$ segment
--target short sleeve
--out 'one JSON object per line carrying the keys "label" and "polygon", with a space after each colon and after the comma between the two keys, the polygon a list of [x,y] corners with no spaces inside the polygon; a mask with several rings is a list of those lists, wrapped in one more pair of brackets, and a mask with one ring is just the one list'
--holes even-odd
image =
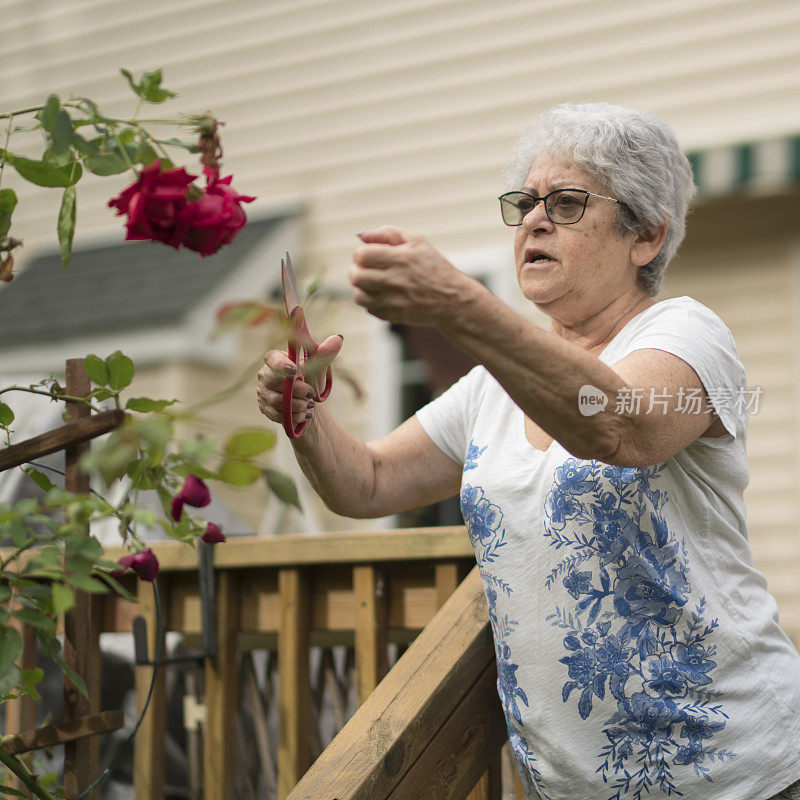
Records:
{"label": "short sleeve", "polygon": [[612,365],[638,349],[657,349],[671,353],[689,364],[698,375],[715,410],[728,432],[735,437],[746,430],[747,401],[745,371],[740,361],[732,335],[722,320],[710,309],[689,297],[682,297],[656,304],[634,320],[630,330],[626,327],[620,334],[620,343],[614,341],[608,358],[601,358]]}
{"label": "short sleeve", "polygon": [[473,411],[479,400],[482,390],[482,385],[486,375],[485,368],[478,366],[473,369],[442,394],[417,412],[416,416],[425,431],[440,450],[457,463],[463,464],[471,436],[475,418]]}

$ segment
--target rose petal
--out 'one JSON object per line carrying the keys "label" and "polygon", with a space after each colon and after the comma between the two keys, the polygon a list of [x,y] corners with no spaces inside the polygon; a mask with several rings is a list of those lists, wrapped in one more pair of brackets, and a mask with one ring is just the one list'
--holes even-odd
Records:
{"label": "rose petal", "polygon": [[211,499],[210,492],[206,484],[199,478],[193,475],[189,475],[185,477],[184,483],[179,495],[185,503],[194,507],[203,507],[209,504]]}
{"label": "rose petal", "polygon": [[209,544],[221,543],[226,540],[226,538],[219,527],[214,523],[209,522],[207,526],[206,531],[202,537],[203,541]]}
{"label": "rose petal", "polygon": [[181,493],[180,493],[172,498],[171,507],[171,512],[173,520],[177,522],[180,520],[184,503]]}

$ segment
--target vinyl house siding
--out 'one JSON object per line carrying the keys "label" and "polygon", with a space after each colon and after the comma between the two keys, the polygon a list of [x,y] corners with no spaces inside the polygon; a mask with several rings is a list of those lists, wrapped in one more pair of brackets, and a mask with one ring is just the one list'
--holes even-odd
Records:
{"label": "vinyl house siding", "polygon": [[[509,248],[511,235],[499,220],[496,197],[502,186],[500,168],[519,128],[538,111],[561,101],[605,101],[654,110],[674,126],[687,150],[697,151],[800,134],[800,4],[794,0],[505,0],[273,0],[172,0],[0,0],[3,57],[0,61],[0,95],[4,109],[38,103],[49,93],[88,95],[111,113],[130,114],[132,97],[117,71],[164,68],[164,85],[180,93],[176,101],[144,108],[143,117],[165,117],[208,109],[224,120],[225,172],[233,172],[238,190],[259,196],[248,212],[253,217],[292,207],[302,208],[303,249],[296,258],[307,274],[321,272],[333,298],[310,314],[312,333],[344,332],[343,363],[361,379],[368,399],[359,405],[341,383],[329,406],[346,427],[365,437],[388,423],[393,350],[384,329],[348,300],[346,272],[357,232],[386,222],[420,231],[450,255]],[[798,192],[786,187],[743,201],[738,193],[698,199],[685,245],[668,274],[662,295],[690,294],[719,312],[734,332],[751,385],[763,386],[762,409],[751,420],[749,443],[752,479],[747,497],[754,555],[779,600],[784,627],[800,642],[800,546],[798,396]],[[75,245],[120,238],[121,223],[106,206],[107,199],[128,180],[84,178],[78,186],[78,232]],[[57,193],[21,185],[7,169],[2,180],[21,189],[15,233],[26,240],[26,253],[54,246]],[[260,421],[249,396],[225,406],[231,418]],[[170,367],[173,385],[199,391],[200,376],[187,366],[182,378]],[[351,528],[363,524],[320,513],[325,528]],[[247,516],[256,526],[261,498],[247,500]],[[246,337],[241,362],[245,365],[260,344]],[[281,442],[280,457],[288,462],[288,448]],[[522,309],[518,292],[510,302]]]}

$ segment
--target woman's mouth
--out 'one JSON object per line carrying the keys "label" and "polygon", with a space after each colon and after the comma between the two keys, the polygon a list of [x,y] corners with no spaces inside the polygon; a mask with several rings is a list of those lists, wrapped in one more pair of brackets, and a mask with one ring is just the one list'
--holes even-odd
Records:
{"label": "woman's mouth", "polygon": [[528,248],[525,252],[525,265],[529,265],[537,267],[542,267],[554,264],[557,260],[550,254],[534,248]]}

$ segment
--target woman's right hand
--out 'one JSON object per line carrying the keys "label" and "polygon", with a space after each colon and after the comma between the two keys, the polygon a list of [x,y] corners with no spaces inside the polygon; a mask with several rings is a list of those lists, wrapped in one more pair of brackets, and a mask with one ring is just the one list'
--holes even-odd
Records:
{"label": "woman's right hand", "polygon": [[[283,422],[283,389],[285,380],[297,374],[297,367],[290,359],[287,352],[275,349],[267,352],[264,357],[265,366],[257,372],[257,398],[260,411],[269,419],[280,424]],[[302,378],[298,378],[294,383],[292,405],[292,420],[295,428],[304,421],[313,419],[315,408],[314,400],[315,388]],[[342,335],[335,335],[327,338],[319,346],[314,358],[324,358],[330,363],[335,359],[342,347]]]}

